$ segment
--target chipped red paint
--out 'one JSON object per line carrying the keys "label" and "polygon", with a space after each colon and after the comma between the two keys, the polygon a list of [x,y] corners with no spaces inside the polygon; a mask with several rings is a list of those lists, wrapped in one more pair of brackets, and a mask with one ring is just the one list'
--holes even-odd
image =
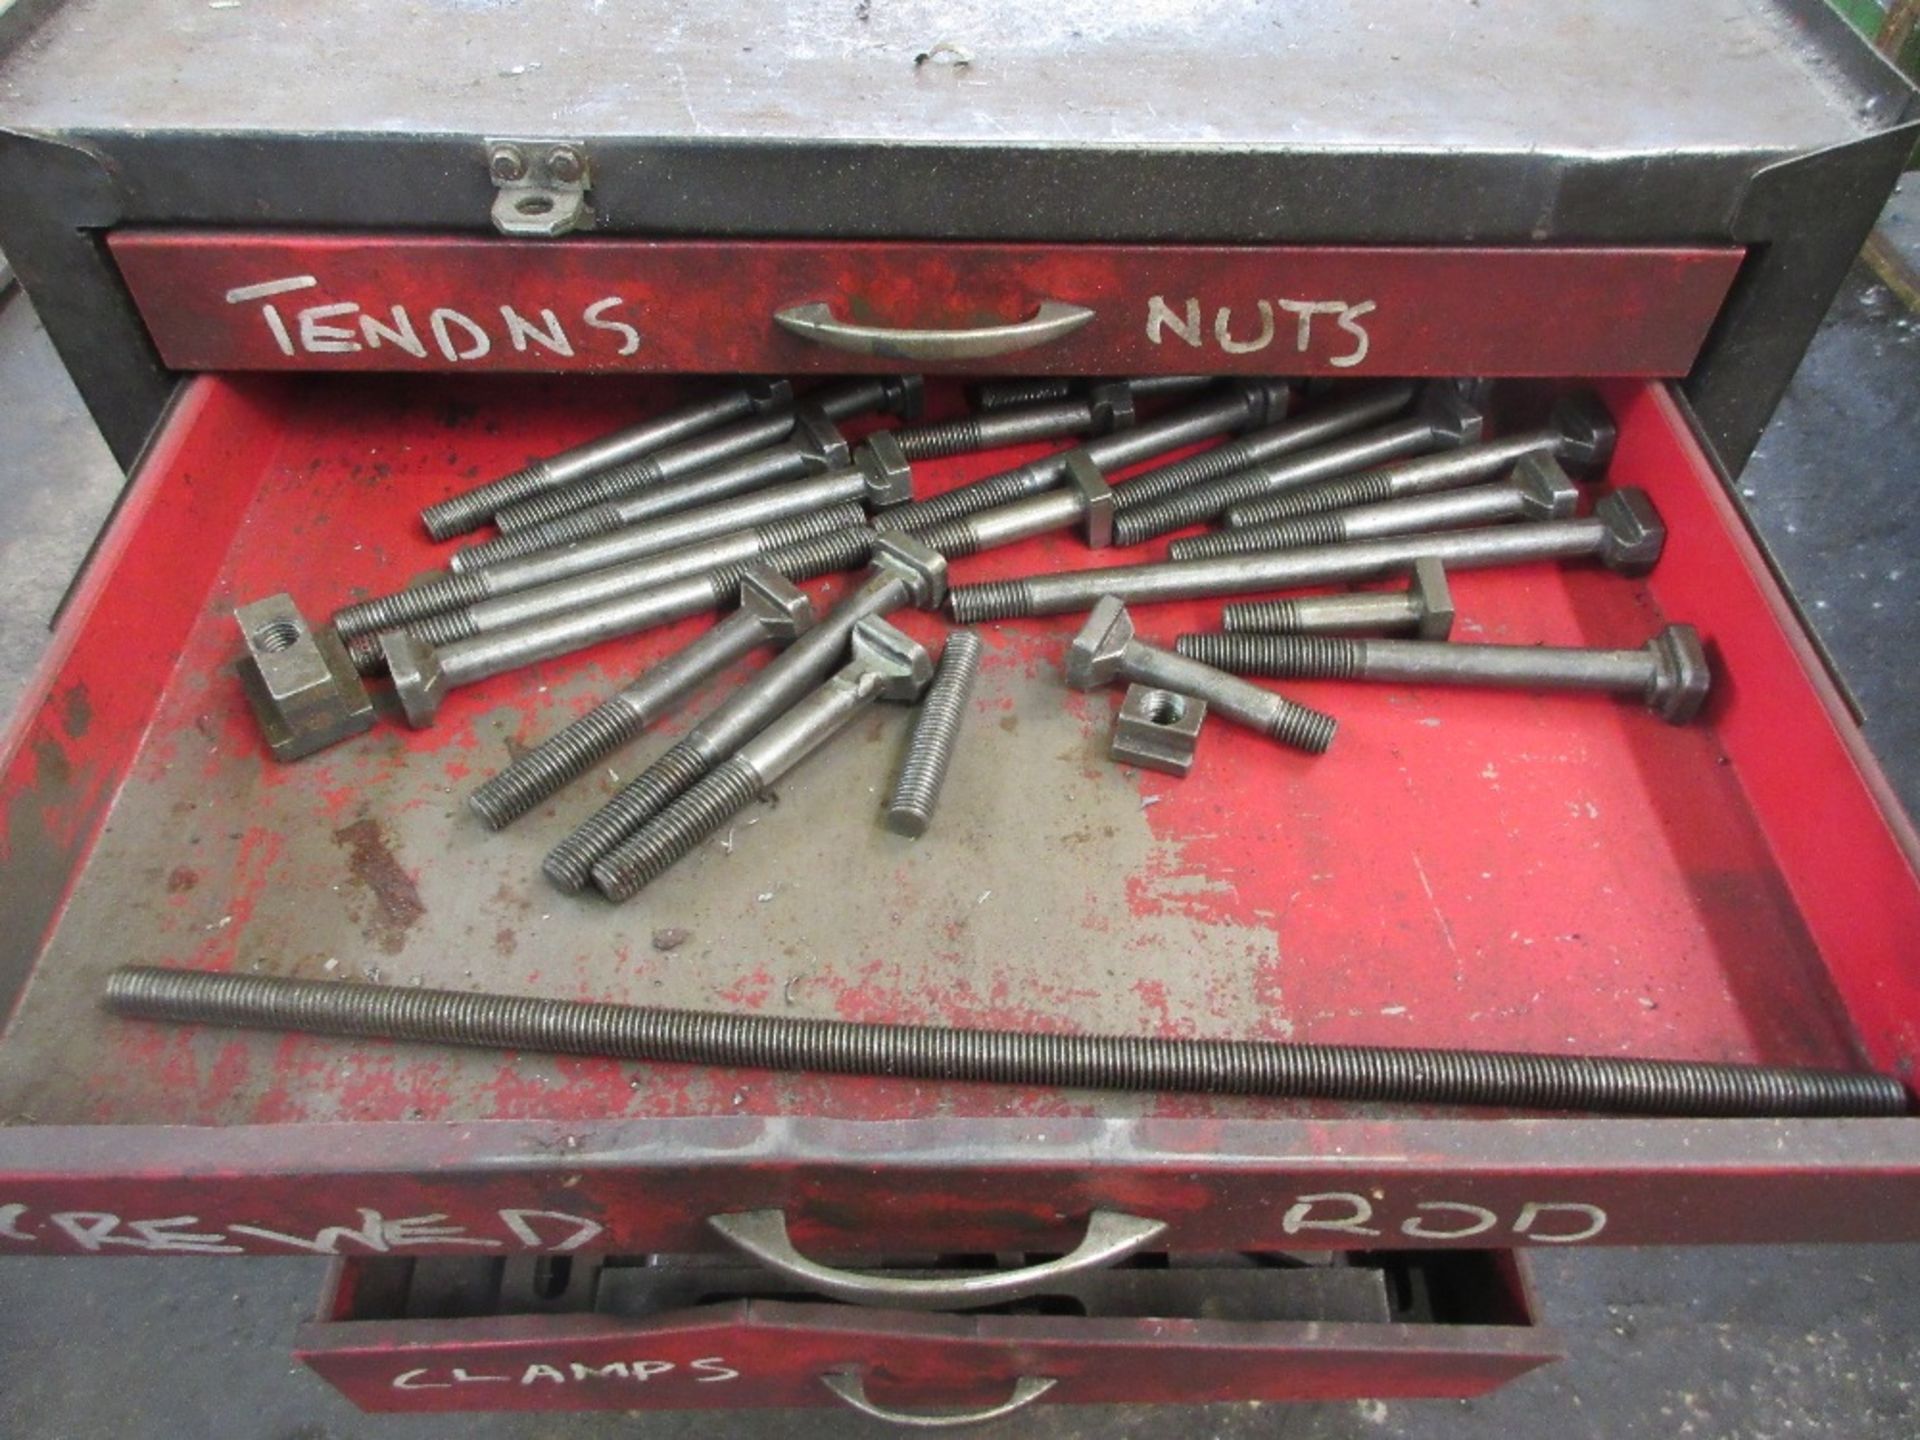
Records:
{"label": "chipped red paint", "polygon": [[[1910,834],[1740,524],[1661,389],[1621,384],[1619,476],[1647,486],[1674,524],[1668,560],[1639,585],[1573,567],[1460,576],[1463,623],[1489,638],[1632,643],[1669,615],[1700,619],[1735,677],[1702,726],[1674,731],[1624,705],[1301,684],[1345,724],[1336,752],[1312,762],[1215,725],[1194,778],[1139,781],[1154,858],[1110,893],[1082,896],[1076,919],[1103,946],[1150,958],[1120,998],[1143,1030],[1343,1041],[1396,1040],[1907,1067],[1920,1003],[1899,937],[1920,932]],[[1504,1206],[1592,1197],[1615,1209],[1605,1241],[1889,1237],[1914,1231],[1915,1128],[1834,1123],[1793,1128],[1801,1158],[1788,1166],[1769,1127],[1484,1119],[1380,1123],[1339,1106],[1137,1097],[434,1051],[299,1038],[241,1040],[96,1020],[86,990],[37,1035],[98,1035],[72,1117],[115,1131],[0,1130],[0,1204],[324,1221],[343,1187],[400,1213],[474,1215],[533,1195],[557,1208],[571,1195],[636,1249],[698,1243],[698,1215],[739,1197],[826,1205],[841,1217],[959,1229],[989,1250],[1001,1223],[1045,1229],[1089,1203],[1166,1205],[1211,1241],[1286,1244],[1263,1185],[1336,1187],[1343,1155],[1389,1155],[1400,1197],[1464,1195]],[[171,884],[182,857],[108,848],[91,879],[143,910],[142,944],[171,961],[353,977],[385,963],[376,913],[329,837],[367,820],[422,813],[459,845],[476,840],[440,823],[457,801],[456,767],[491,764],[500,740],[480,720],[502,710],[531,737],[552,725],[550,687],[589,674],[609,683],[696,633],[695,621],[473,687],[427,732],[389,726],[299,766],[271,766],[229,676],[232,603],[286,587],[312,618],[436,563],[414,520],[419,503],[672,398],[665,381],[335,381],[299,391],[261,377],[195,383],[86,578],[0,775],[8,813],[0,891],[23,973],[122,781],[195,777],[192,822],[221,843],[190,891]],[[1015,984],[991,965],[962,972],[974,943],[956,919],[941,934],[955,973],[891,967],[884,939],[852,944],[800,978],[809,1011],[858,1018],[1063,1028],[1098,987],[1073,972]],[[465,938],[501,987],[589,997],[610,973],[633,992],[697,955],[653,951],[643,910],[578,954],[542,939],[545,896],[533,875],[489,898]],[[664,1181],[649,1171],[643,1200],[619,1184],[650,1146],[683,1158],[737,1120],[741,1147],[707,1163],[659,1231],[648,1217]],[[494,1161],[532,1136],[621,1139],[575,1196],[563,1167],[531,1174]],[[958,1127],[926,1174],[876,1198],[860,1162],[927,1122]],[[1065,617],[991,630],[990,668],[1049,677],[1076,622]],[[1059,536],[960,563],[962,580],[1124,560]],[[1146,922],[1239,946],[1191,999]],[[1114,695],[1062,696],[1083,735],[1083,772],[1116,784],[1098,750]],[[740,1006],[784,1009],[780,965],[750,956],[729,997]],[[1142,607],[1149,636],[1213,623],[1216,606]],[[792,1162],[793,1129],[830,1122],[841,1179],[817,1156]],[[314,1145],[318,1172],[291,1164],[286,1127],[346,1121]],[[430,906],[433,857],[396,843],[392,859]],[[462,1147],[409,1149],[407,1121],[453,1125]],[[930,491],[981,473],[977,457],[919,467]],[[253,813],[272,800],[292,806],[300,831]],[[307,948],[262,956],[257,937],[285,933]],[[963,1181],[1002,1204],[942,1202]],[[241,1196],[225,1179],[272,1155]],[[1420,863],[1334,866],[1376,852]],[[1524,1139],[1523,1164],[1488,1159]],[[904,1195],[930,1216],[903,1220]]]}
{"label": "chipped red paint", "polygon": [[[996,245],[862,242],[572,239],[561,245],[486,237],[115,230],[108,243],[166,363],[178,369],[796,372],[899,368],[899,360],[847,354],[799,339],[772,323],[775,311],[826,300],[841,318],[890,327],[974,328],[1026,318],[1043,299],[1089,307],[1096,318],[1067,338],[984,366],[1044,373],[1231,372],[1400,375],[1679,376],[1688,372],[1744,254],[1729,247],[1262,247]],[[1553,323],[1541,324],[1531,303],[1551,294]],[[548,337],[528,339],[527,321]]]}

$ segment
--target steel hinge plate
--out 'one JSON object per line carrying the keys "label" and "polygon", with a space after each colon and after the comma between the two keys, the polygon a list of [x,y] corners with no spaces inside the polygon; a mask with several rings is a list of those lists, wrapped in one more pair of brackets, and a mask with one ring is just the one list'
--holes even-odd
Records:
{"label": "steel hinge plate", "polygon": [[516,237],[555,238],[592,225],[590,202],[591,172],[586,146],[578,140],[497,138],[486,140],[488,172],[497,192],[491,211],[491,223],[500,233]]}

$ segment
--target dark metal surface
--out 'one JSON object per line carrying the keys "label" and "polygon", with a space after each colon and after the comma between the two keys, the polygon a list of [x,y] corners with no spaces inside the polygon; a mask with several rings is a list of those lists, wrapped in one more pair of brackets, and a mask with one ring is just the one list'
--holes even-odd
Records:
{"label": "dark metal surface", "polygon": [[[1543,7],[1511,1],[1409,12],[1382,26],[1359,11],[1236,3],[1176,9],[1080,0],[1011,22],[1000,6],[755,5],[637,15],[572,0],[531,10],[436,1],[398,13],[367,0],[319,9],[69,0],[0,61],[0,183],[32,200],[0,216],[0,235],[118,455],[132,458],[169,385],[92,233],[116,223],[482,229],[494,197],[484,137],[565,131],[587,145],[601,230],[639,234],[1415,243],[1737,239],[1759,246],[1691,390],[1723,459],[1738,468],[1912,142],[1908,87],[1814,0],[1712,0],[1677,12],[1652,0]],[[289,83],[326,53],[326,83]]]}

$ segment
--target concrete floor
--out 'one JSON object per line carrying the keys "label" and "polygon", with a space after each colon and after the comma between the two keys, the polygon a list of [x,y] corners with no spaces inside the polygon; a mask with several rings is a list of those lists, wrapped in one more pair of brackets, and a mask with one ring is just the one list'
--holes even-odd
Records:
{"label": "concrete floor", "polygon": [[[998,1426],[999,1435],[1398,1437],[1530,1436],[1874,1440],[1920,1433],[1920,1247],[1534,1252],[1546,1319],[1564,1335],[1571,1357],[1481,1401],[1286,1407],[1228,1406],[1183,1410],[1044,1408]],[[718,1417],[622,1414],[428,1419],[365,1417],[287,1358],[290,1335],[316,1296],[323,1261],[10,1260],[0,1261],[0,1435],[12,1437],[201,1437],[216,1440],[400,1440],[404,1437],[672,1437],[710,1434],[825,1437],[881,1427],[834,1411]],[[1856,269],[1742,482],[1749,504],[1869,716],[1869,734],[1910,809],[1920,810],[1920,667],[1911,663],[1920,625],[1920,504],[1920,323],[1863,269]],[[0,313],[0,711],[15,704],[60,594],[111,501],[118,478],[26,304],[16,296]],[[1907,241],[1920,241],[1911,188],[1897,221]]]}

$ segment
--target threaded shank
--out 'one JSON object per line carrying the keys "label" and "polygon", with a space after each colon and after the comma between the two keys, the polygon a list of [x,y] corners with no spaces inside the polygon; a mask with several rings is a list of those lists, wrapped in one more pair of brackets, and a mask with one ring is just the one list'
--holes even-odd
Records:
{"label": "threaded shank", "polygon": [[481,634],[481,627],[469,610],[463,609],[442,614],[425,616],[403,627],[409,635],[435,646],[446,645]]}
{"label": "threaded shank", "polygon": [[503,534],[512,534],[548,523],[570,514],[615,501],[659,483],[664,478],[656,457],[647,456],[628,462],[554,490],[499,509],[494,515],[494,523]]}
{"label": "threaded shank", "polygon": [[781,520],[769,521],[754,528],[754,537],[762,553],[774,551],[822,536],[844,531],[866,530],[866,513],[858,504],[833,505]]}
{"label": "threaded shank", "polygon": [[923,699],[904,761],[887,808],[888,826],[900,834],[919,836],[927,829],[949,767],[981,661],[983,645],[978,633],[957,629],[948,635],[935,679]]}
{"label": "threaded shank", "polygon": [[498,479],[426,507],[421,513],[423,524],[433,539],[442,541],[479,528],[488,522],[498,510],[553,488],[553,478],[546,462],[539,461]]}
{"label": "threaded shank", "polygon": [[1298,602],[1290,599],[1229,604],[1223,607],[1222,620],[1225,631],[1232,633],[1288,633],[1297,629],[1301,622]]}
{"label": "threaded shank", "polygon": [[1024,579],[1009,579],[950,588],[947,601],[948,615],[957,624],[968,625],[990,620],[1027,617],[1033,613],[1034,601],[1030,587]]}
{"label": "threaded shank", "polygon": [[1238,633],[1200,633],[1178,636],[1175,646],[1177,653],[1232,673],[1271,678],[1354,678],[1364,674],[1365,642],[1329,636]]}
{"label": "threaded shank", "polygon": [[954,489],[925,501],[895,507],[875,517],[875,523],[883,528],[904,529],[917,533],[935,525],[1010,503],[1042,492],[1054,483],[1054,478],[1034,468],[1023,466]]}
{"label": "threaded shank", "polygon": [[1062,377],[988,382],[973,387],[971,394],[972,403],[979,411],[988,412],[1068,398],[1073,392],[1073,382]]}
{"label": "threaded shank", "polygon": [[941,523],[913,533],[921,542],[947,558],[962,558],[976,554],[980,549],[980,539],[969,517]]}
{"label": "threaded shank", "polygon": [[1265,733],[1278,742],[1312,755],[1323,754],[1330,746],[1339,725],[1335,717],[1282,697],[1275,697],[1281,703]]}
{"label": "threaded shank", "polygon": [[866,563],[870,558],[877,535],[867,527],[857,526],[836,530],[764,551],[756,557],[718,568],[712,572],[717,595],[722,601],[737,594],[741,580],[749,569],[765,567],[790,580],[799,580],[855,568]]}
{"label": "threaded shank", "polygon": [[737,755],[710,772],[592,866],[591,875],[595,885],[609,900],[622,901],[637,893],[761,796],[763,786],[757,772]]}
{"label": "threaded shank", "polygon": [[1228,507],[1221,517],[1229,527],[1253,526],[1326,513],[1395,498],[1395,487],[1392,472],[1376,470],[1312,484],[1293,490],[1245,501]]}
{"label": "threaded shank", "polygon": [[347,638],[344,643],[349,660],[358,675],[365,676],[375,676],[385,673],[385,659],[378,635],[372,634],[363,634]]}
{"label": "threaded shank", "polygon": [[640,733],[644,726],[643,717],[621,697],[615,695],[514,759],[507,767],[468,794],[468,806],[491,830],[499,830],[547,799]]}
{"label": "threaded shank", "polygon": [[1122,482],[1115,488],[1114,501],[1116,513],[1138,508],[1190,487],[1237,471],[1247,464],[1248,446],[1234,440],[1176,463],[1141,474]]}
{"label": "threaded shank", "polygon": [[1274,524],[1218,531],[1173,541],[1168,548],[1168,558],[1175,560],[1198,559],[1227,555],[1275,551],[1312,545],[1338,543],[1346,538],[1344,517],[1336,514],[1308,516]]}
{"label": "threaded shank", "polygon": [[490,589],[485,579],[474,574],[454,574],[428,581],[388,595],[348,605],[336,612],[331,623],[342,639],[398,628],[421,617],[470,605],[488,597]]}
{"label": "threaded shank", "polygon": [[591,883],[593,865],[707,773],[708,764],[698,751],[683,741],[668,749],[553,849],[543,861],[543,873],[552,884],[568,894],[578,893]]}
{"label": "threaded shank", "polygon": [[1264,493],[1268,482],[1263,472],[1256,470],[1241,470],[1183,490],[1162,499],[1115,515],[1114,544],[1122,546],[1133,545],[1199,522],[1211,520],[1232,504]]}
{"label": "threaded shank", "polygon": [[1893,1077],[1866,1073],[1620,1057],[1298,1044],[1128,1035],[1082,1035],[867,1023],[777,1015],[698,1012],[569,1000],[214,972],[124,967],[108,977],[104,1005],[126,1018],[665,1063],[1084,1089],[1217,1094],[1359,1103],[1462,1105],[1684,1117],[1903,1117],[1910,1109],[1905,1088]]}
{"label": "threaded shank", "polygon": [[904,457],[910,461],[927,460],[985,448],[979,417],[963,416],[947,422],[898,430],[894,433]]}
{"label": "threaded shank", "polygon": [[1300,623],[1299,603],[1291,598],[1247,603],[1228,604],[1222,608],[1222,624],[1228,633],[1287,633],[1296,629]]}
{"label": "threaded shank", "polygon": [[455,550],[449,558],[449,565],[457,572],[464,574],[507,560],[559,547],[623,529],[629,523],[615,507],[607,506],[564,516],[541,525]]}

